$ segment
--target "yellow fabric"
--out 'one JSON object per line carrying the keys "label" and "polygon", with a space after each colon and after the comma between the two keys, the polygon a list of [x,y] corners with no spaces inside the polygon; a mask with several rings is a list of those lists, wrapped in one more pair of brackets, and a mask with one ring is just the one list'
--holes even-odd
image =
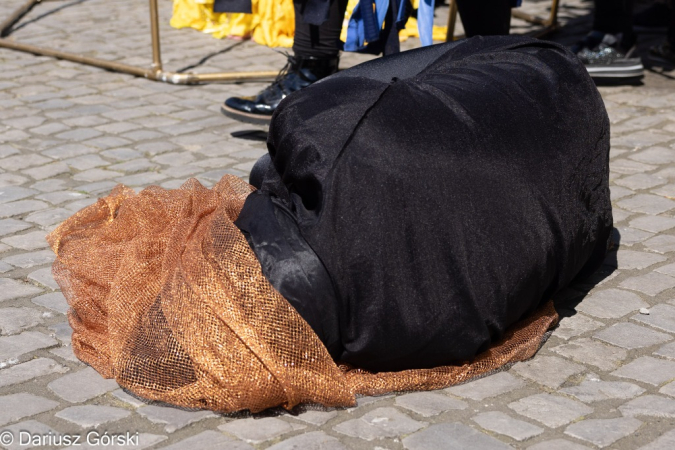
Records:
{"label": "yellow fabric", "polygon": [[[231,37],[246,38],[252,37],[257,43],[271,47],[291,47],[293,43],[294,29],[294,12],[292,0],[252,0],[252,14],[228,13],[213,13],[213,0],[174,0],[173,16],[170,23],[173,28],[183,28],[190,27],[211,34],[217,38]],[[405,41],[408,37],[419,37],[416,19],[410,18],[406,26],[399,34],[401,41]],[[358,0],[349,0],[342,31],[341,39],[346,42],[347,24],[352,12],[358,3]],[[446,35],[447,27],[433,26],[433,40],[438,41],[443,41]],[[413,4],[416,9],[420,0],[413,0]]]}
{"label": "yellow fabric", "polygon": [[293,42],[294,28],[294,13],[292,0],[252,0],[252,14],[231,13],[213,13],[213,0],[174,0],[173,9],[173,15],[170,22],[171,26],[178,29],[188,27],[211,34],[217,38],[231,37],[246,38],[252,37],[258,44],[274,47],[291,47]]}

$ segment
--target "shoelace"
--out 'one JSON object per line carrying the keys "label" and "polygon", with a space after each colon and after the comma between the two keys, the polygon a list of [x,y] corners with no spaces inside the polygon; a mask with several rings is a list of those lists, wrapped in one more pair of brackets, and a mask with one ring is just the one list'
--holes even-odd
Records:
{"label": "shoelace", "polygon": [[282,92],[288,94],[284,91],[282,81],[289,73],[291,68],[296,65],[297,62],[294,56],[287,52],[274,49],[272,49],[276,52],[283,55],[288,59],[286,63],[279,72],[272,83],[268,87],[264,89],[263,93],[273,92],[277,88],[282,90]]}

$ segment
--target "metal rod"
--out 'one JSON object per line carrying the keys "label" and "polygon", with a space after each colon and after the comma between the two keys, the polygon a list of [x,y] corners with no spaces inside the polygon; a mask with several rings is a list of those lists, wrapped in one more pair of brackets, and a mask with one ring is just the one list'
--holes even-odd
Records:
{"label": "metal rod", "polygon": [[458,13],[456,0],[449,0],[449,10],[447,27],[446,36],[446,42],[451,42],[455,40],[454,32],[456,27],[457,11]]}
{"label": "metal rod", "polygon": [[144,69],[129,65],[112,61],[108,61],[60,51],[52,49],[25,44],[2,38],[0,41],[0,47],[27,52],[32,54],[48,56],[102,68],[115,71],[123,72],[138,76],[154,79],[154,71],[150,69]]}
{"label": "metal rod", "polygon": [[547,19],[544,19],[534,15],[530,14],[514,9],[512,12],[512,17],[513,17],[535,24],[539,25],[548,26],[549,24]]}
{"label": "metal rod", "polygon": [[557,28],[558,26],[558,18],[559,4],[559,0],[553,0],[551,8],[551,12],[550,16],[549,23],[548,25]]}
{"label": "metal rod", "polygon": [[203,82],[214,82],[218,81],[225,82],[266,81],[274,79],[278,72],[270,71],[209,73],[203,74],[170,72],[166,71],[158,71],[151,68],[142,68],[112,61],[108,61],[60,51],[53,49],[24,44],[6,39],[0,39],[0,47],[21,51],[38,55],[48,56],[110,70],[147,78],[151,80],[160,81],[175,84],[193,84]]}
{"label": "metal rod", "polygon": [[28,0],[25,4],[16,11],[5,21],[0,25],[0,37],[5,37],[10,34],[10,30],[15,23],[17,22],[33,8],[36,4],[41,2],[43,0]]}
{"label": "metal rod", "polygon": [[161,51],[160,42],[158,11],[158,4],[157,0],[149,0],[150,18],[153,62],[152,66],[155,71],[161,71],[162,69]]}

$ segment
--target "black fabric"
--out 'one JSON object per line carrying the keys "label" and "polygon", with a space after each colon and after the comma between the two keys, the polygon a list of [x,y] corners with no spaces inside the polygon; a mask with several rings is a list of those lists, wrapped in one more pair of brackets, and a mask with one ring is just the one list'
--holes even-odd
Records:
{"label": "black fabric", "polygon": [[237,13],[252,13],[252,7],[251,0],[214,0],[213,10],[218,13],[222,12]]}
{"label": "black fabric", "polygon": [[327,58],[337,56],[342,47],[340,36],[348,0],[331,0],[328,16],[324,22],[319,26],[307,21],[302,12],[307,4],[308,0],[294,0],[295,20],[295,30],[293,47],[293,51],[296,56],[305,57]]}
{"label": "black fabric", "polygon": [[[512,36],[473,39],[411,51],[358,66],[323,80],[284,99],[276,111],[271,124],[268,146],[274,169],[267,171],[257,196],[266,196],[290,215],[299,234],[314,251],[331,278],[336,303],[319,287],[311,286],[313,306],[322,311],[328,323],[338,323],[341,352],[335,359],[376,371],[431,367],[470,359],[501,336],[505,329],[532,311],[579,275],[588,275],[603,262],[612,223],[608,184],[609,123],[604,105],[584,67],[573,54],[556,44]],[[257,233],[249,229],[255,251]],[[242,215],[255,206],[246,202]]]}
{"label": "black fabric", "polygon": [[[333,0],[298,0],[298,4],[301,8],[296,10],[296,14],[300,14],[304,23],[314,25],[322,25],[329,17],[330,5]],[[251,13],[252,9],[251,0],[214,0],[214,12],[230,12]]]}

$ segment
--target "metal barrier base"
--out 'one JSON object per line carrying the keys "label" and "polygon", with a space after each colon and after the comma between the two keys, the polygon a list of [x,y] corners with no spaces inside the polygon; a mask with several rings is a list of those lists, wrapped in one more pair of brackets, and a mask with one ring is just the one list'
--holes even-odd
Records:
{"label": "metal barrier base", "polygon": [[[5,38],[10,34],[12,26],[28,13],[38,4],[49,0],[29,0],[17,10],[4,22],[0,26],[0,47],[34,54],[47,56],[146,78],[151,80],[177,84],[193,84],[211,82],[271,81],[276,77],[277,72],[266,71],[252,72],[235,72],[207,73],[201,74],[172,72],[163,70],[161,56],[158,16],[158,0],[149,0],[153,62],[150,67],[141,67],[79,55],[48,48],[24,44]],[[540,37],[555,31],[558,27],[557,17],[559,4],[559,0],[552,0],[551,13],[548,19],[543,19],[514,9],[512,16],[534,24],[542,25],[542,28],[530,34],[536,37]],[[454,41],[461,36],[454,36],[457,17],[457,6],[455,0],[450,0],[446,41]]]}
{"label": "metal barrier base", "polygon": [[175,84],[193,84],[211,82],[271,81],[278,75],[275,71],[205,73],[201,74],[172,72],[163,70],[162,66],[158,17],[158,0],[149,0],[153,63],[150,67],[139,67],[121,63],[94,58],[48,48],[35,46],[14,41],[7,38],[13,25],[15,24],[38,4],[48,0],[29,0],[17,10],[4,22],[0,26],[0,47],[34,54],[47,56],[146,78],[152,80]]}

